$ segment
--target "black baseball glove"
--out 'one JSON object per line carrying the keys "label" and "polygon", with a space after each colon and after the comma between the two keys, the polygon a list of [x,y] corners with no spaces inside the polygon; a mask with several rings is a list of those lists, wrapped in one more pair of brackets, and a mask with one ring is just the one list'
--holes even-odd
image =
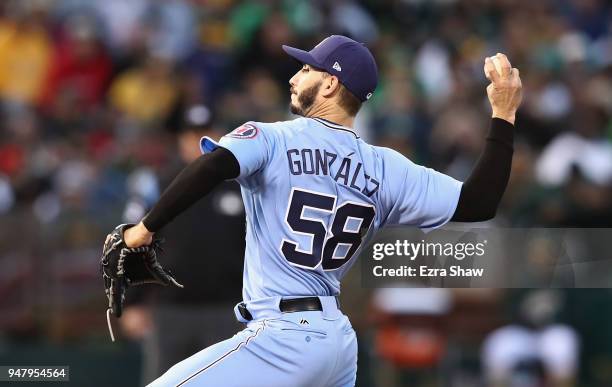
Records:
{"label": "black baseball glove", "polygon": [[150,245],[133,248],[126,247],[123,236],[125,230],[133,226],[133,224],[120,224],[106,238],[104,245],[100,264],[103,277],[106,295],[108,299],[107,320],[111,337],[114,342],[109,313],[121,318],[127,288],[144,284],[156,284],[165,286],[172,285],[183,288],[183,286],[176,281],[171,272],[163,268],[157,260],[157,255],[161,250],[162,239],[154,239]]}

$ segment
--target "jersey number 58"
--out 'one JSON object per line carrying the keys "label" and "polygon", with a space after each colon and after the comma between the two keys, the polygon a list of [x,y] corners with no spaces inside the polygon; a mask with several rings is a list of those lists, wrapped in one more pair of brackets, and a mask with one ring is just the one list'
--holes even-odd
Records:
{"label": "jersey number 58", "polygon": [[[361,244],[362,238],[367,232],[375,216],[375,209],[372,205],[348,201],[336,207],[336,196],[294,188],[291,193],[285,221],[293,233],[307,236],[311,238],[310,248],[306,250],[300,249],[298,243],[283,238],[281,245],[281,251],[285,258],[293,265],[308,269],[315,269],[321,264],[324,270],[336,270],[349,261]],[[310,210],[311,215],[318,213],[333,214],[333,220],[331,226],[328,230],[324,221],[315,217],[310,217],[305,214],[306,209]]]}

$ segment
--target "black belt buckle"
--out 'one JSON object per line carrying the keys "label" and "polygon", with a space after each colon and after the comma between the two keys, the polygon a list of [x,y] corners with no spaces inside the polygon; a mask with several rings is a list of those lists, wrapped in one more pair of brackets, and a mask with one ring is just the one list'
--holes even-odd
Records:
{"label": "black belt buckle", "polygon": [[239,304],[238,305],[238,310],[240,314],[245,320],[250,321],[253,319],[253,318],[251,314],[246,307],[245,303],[243,302]]}

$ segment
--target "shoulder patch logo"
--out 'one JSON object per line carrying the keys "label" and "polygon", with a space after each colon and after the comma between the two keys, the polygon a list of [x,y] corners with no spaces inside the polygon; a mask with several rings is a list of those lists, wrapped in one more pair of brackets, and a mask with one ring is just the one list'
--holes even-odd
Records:
{"label": "shoulder patch logo", "polygon": [[341,67],[339,63],[337,62],[335,62],[332,67],[334,67],[332,68],[339,72],[341,72]]}
{"label": "shoulder patch logo", "polygon": [[243,125],[237,128],[231,132],[226,135],[226,136],[234,138],[243,139],[250,139],[255,137],[258,133],[258,128],[255,126],[251,124],[243,124]]}

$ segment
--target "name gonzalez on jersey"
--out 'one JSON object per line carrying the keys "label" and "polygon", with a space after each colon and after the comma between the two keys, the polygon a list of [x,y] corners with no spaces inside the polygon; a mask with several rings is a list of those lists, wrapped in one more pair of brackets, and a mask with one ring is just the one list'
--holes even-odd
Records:
{"label": "name gonzalez on jersey", "polygon": [[[378,191],[380,183],[363,170],[363,164],[359,162],[352,168],[353,161],[348,157],[343,157],[336,172],[332,173],[332,166],[338,159],[338,154],[322,149],[313,149],[306,148],[302,149],[290,149],[286,151],[290,172],[294,175],[306,175],[329,176],[338,183],[359,191],[368,197],[370,197]],[[253,139],[258,135],[259,131],[255,125],[246,123],[224,136],[240,139]],[[358,181],[360,176],[363,176],[362,187]]]}
{"label": "name gonzalez on jersey", "polygon": [[[380,185],[378,181],[363,171],[363,164],[359,161],[352,169],[352,160],[348,157],[343,157],[336,172],[332,173],[332,166],[338,159],[338,155],[323,149],[289,149],[286,153],[290,171],[294,175],[306,175],[329,176],[338,183],[359,191],[369,197],[375,194],[378,190]],[[363,176],[363,187],[358,182],[359,176]]]}

